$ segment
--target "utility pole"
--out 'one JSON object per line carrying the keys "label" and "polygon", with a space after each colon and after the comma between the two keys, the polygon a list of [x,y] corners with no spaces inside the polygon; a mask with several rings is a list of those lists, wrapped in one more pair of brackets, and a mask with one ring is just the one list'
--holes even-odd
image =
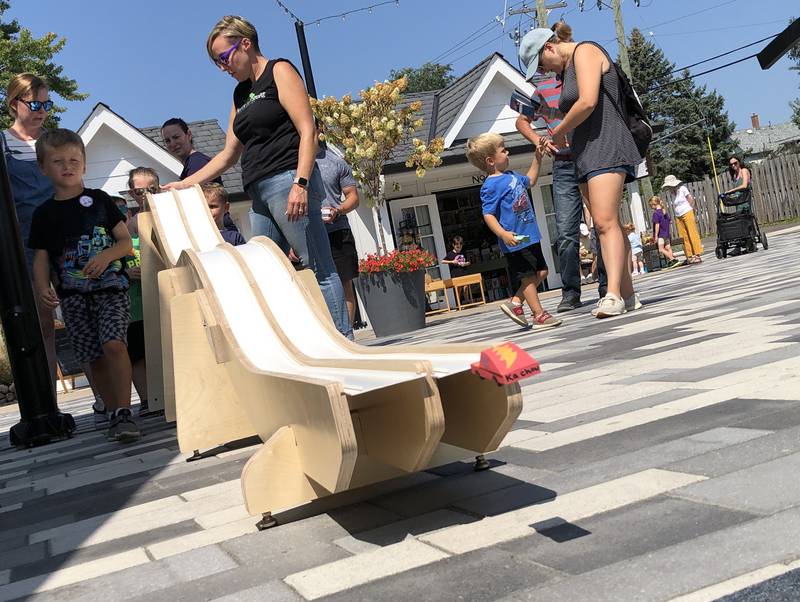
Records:
{"label": "utility pole", "polygon": [[544,4],[546,0],[536,0],[536,9],[530,8],[525,4],[519,9],[512,9],[508,11],[508,15],[511,16],[519,14],[529,14],[535,11],[536,15],[537,27],[542,28],[548,28],[548,21],[547,16],[550,10],[567,7],[567,3],[563,0],[549,5]]}
{"label": "utility pole", "polygon": [[633,84],[630,66],[626,42],[621,6],[621,0],[612,0],[614,13],[615,24],[619,55],[619,63],[623,70]]}
{"label": "utility pole", "polygon": [[548,28],[548,11],[545,5],[545,0],[536,0],[536,15],[538,27],[543,28]]}
{"label": "utility pole", "polygon": [[[648,199],[653,196],[653,190],[650,175],[638,180],[639,186],[634,182],[628,185],[628,189],[631,200],[631,212],[637,225],[637,229],[641,229],[645,222],[641,198],[638,198],[641,191],[641,195]],[[628,77],[632,84],[634,84],[631,71],[626,41],[621,5],[621,0],[612,0],[612,6],[614,13],[615,25],[619,56],[619,65]]]}

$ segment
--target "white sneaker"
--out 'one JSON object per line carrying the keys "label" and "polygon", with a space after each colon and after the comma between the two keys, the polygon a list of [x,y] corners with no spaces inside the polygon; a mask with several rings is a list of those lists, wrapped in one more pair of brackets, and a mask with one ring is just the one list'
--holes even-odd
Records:
{"label": "white sneaker", "polygon": [[615,295],[608,293],[599,303],[597,309],[596,317],[600,319],[608,317],[618,316],[626,313],[626,305],[623,299]]}
{"label": "white sneaker", "polygon": [[599,298],[594,307],[591,311],[591,316],[596,316],[599,308],[602,302],[603,298],[601,298],[603,297]]}
{"label": "white sneaker", "polygon": [[637,293],[635,293],[624,300],[625,306],[626,311],[632,311],[640,309],[642,306],[642,304]]}

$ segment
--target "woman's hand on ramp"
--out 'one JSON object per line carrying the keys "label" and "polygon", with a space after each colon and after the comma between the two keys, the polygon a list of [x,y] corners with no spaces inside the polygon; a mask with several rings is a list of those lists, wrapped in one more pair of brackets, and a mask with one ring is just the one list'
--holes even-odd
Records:
{"label": "woman's hand on ramp", "polygon": [[161,189],[165,191],[174,190],[179,190],[188,188],[192,185],[186,183],[185,181],[177,181],[161,185]]}

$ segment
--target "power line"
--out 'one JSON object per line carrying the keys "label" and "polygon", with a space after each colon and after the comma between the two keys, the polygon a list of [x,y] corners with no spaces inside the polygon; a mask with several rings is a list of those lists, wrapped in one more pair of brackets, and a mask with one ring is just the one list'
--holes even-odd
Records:
{"label": "power line", "polygon": [[778,23],[785,23],[785,19],[784,19],[756,23],[750,23],[745,25],[731,26],[716,28],[711,28],[700,30],[695,30],[679,32],[657,33],[649,32],[652,36],[663,37],[668,37],[686,35],[690,35],[710,32],[734,30],[749,28],[765,25],[770,25]]}
{"label": "power line", "polygon": [[670,20],[645,27],[643,29],[649,30],[664,25],[675,22],[680,20],[719,8],[723,6],[731,4],[740,0],[728,0],[716,5],[699,10],[695,12],[680,16]]}
{"label": "power line", "polygon": [[[473,41],[491,31],[493,27],[502,23],[498,15],[496,17],[473,32],[457,43],[429,61],[430,62],[440,62],[447,56],[468,45]],[[526,3],[525,0],[523,0],[505,8],[511,10]]]}
{"label": "power line", "polygon": [[347,16],[355,13],[364,12],[372,13],[373,9],[386,5],[393,4],[399,6],[399,0],[387,0],[375,4],[343,12],[344,13],[335,14],[319,18],[309,22],[307,25],[319,25],[324,21],[334,19],[340,19],[345,20]]}
{"label": "power line", "polygon": [[671,71],[670,75],[698,65],[706,63],[741,50],[755,45],[767,40],[777,37],[780,34],[775,34],[763,38],[754,42],[717,55],[675,70]]}
{"label": "power line", "polygon": [[452,60],[451,63],[455,63],[478,50],[485,47],[502,38],[506,34],[503,32],[498,36],[490,40],[484,44],[469,51],[455,59]]}
{"label": "power line", "polygon": [[676,80],[673,80],[660,86],[654,88],[647,91],[644,95],[648,95],[654,92],[670,86],[690,80],[700,76],[720,70],[755,57],[759,54],[755,53],[746,57],[727,63],[711,69]]}

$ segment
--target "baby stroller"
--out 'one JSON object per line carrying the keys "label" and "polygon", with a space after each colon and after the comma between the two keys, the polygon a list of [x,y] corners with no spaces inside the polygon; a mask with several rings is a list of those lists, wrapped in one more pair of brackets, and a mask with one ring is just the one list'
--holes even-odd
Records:
{"label": "baby stroller", "polygon": [[768,243],[766,235],[761,230],[752,208],[752,189],[747,189],[729,193],[720,194],[717,206],[717,242],[715,252],[717,258],[722,259],[727,257],[731,248],[731,255],[740,254],[743,250],[747,252],[755,252],[757,248],[757,242],[761,244],[764,250],[768,249]]}

